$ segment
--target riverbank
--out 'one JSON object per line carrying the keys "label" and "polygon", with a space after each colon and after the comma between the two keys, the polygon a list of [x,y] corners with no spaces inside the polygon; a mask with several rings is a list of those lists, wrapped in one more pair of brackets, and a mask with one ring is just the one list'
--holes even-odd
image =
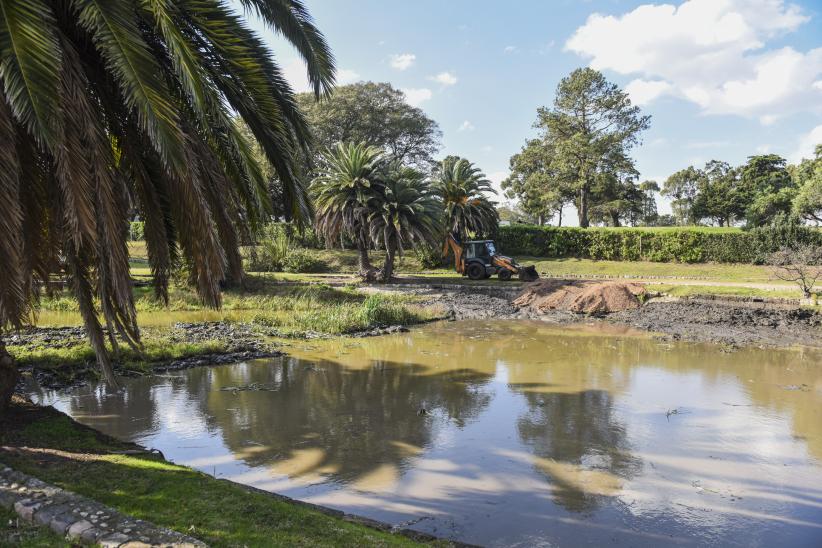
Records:
{"label": "riverbank", "polygon": [[[111,507],[122,513],[196,538],[212,546],[354,546],[414,546],[422,542],[432,542],[439,547],[452,545],[410,532],[393,533],[366,525],[367,521],[325,510],[214,478],[206,474],[168,462],[162,456],[133,444],[121,442],[81,425],[54,409],[35,406],[17,398],[7,416],[0,420],[0,462],[22,472]],[[36,530],[3,520],[0,524],[0,539],[26,539],[27,545],[60,545],[58,537],[43,530]]]}

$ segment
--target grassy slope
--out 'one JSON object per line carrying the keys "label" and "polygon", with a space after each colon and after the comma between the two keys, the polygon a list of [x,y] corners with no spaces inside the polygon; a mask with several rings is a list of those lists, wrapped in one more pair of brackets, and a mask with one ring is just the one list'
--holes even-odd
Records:
{"label": "grassy slope", "polygon": [[[0,461],[28,474],[107,504],[122,512],[195,536],[213,546],[408,546],[416,544],[409,540],[343,521],[308,508],[262,494],[250,492],[240,487],[185,467],[172,464],[155,455],[147,454],[125,455],[112,453],[133,448],[82,426],[50,408],[39,408],[17,402],[6,424],[0,424]],[[60,545],[52,534],[25,532],[32,535],[28,546],[49,546]],[[0,527],[0,545],[10,533],[9,526]]]}

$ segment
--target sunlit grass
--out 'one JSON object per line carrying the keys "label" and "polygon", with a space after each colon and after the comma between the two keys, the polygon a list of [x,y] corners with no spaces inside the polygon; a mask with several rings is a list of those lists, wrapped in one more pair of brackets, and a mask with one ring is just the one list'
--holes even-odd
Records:
{"label": "sunlit grass", "polygon": [[[16,469],[111,506],[123,513],[196,537],[213,546],[411,546],[416,544],[410,540],[371,529],[323,514],[315,510],[264,494],[249,491],[235,484],[215,479],[206,474],[168,462],[155,454],[115,454],[133,448],[84,428],[54,410],[42,409],[30,412],[37,418],[27,419],[25,412],[16,417],[13,424],[3,424],[0,433],[0,460]],[[44,531],[33,531],[32,542],[21,546],[61,546],[59,538]],[[9,528],[0,523],[0,546]],[[0,519],[7,518],[6,513],[0,513]],[[19,406],[11,413],[20,413]]]}

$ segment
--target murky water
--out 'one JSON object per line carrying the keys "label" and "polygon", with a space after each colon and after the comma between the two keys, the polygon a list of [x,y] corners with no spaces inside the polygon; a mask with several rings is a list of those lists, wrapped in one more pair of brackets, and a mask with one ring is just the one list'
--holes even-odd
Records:
{"label": "murky water", "polygon": [[560,329],[527,322],[464,322],[433,325],[405,334],[371,339],[292,343],[290,358],[187,371],[172,375],[129,381],[123,393],[109,395],[94,386],[65,393],[39,393],[39,398],[112,435],[162,450],[167,457],[217,475],[293,497],[468,542],[489,545],[663,545],[822,546],[822,354],[807,351],[746,349],[729,353],[710,345],[672,345],[617,332]]}

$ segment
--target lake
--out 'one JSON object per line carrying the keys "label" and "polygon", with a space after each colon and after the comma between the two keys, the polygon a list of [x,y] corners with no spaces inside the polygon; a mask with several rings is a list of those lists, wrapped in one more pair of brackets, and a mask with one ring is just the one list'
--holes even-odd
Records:
{"label": "lake", "polygon": [[410,332],[375,338],[287,342],[287,357],[126,380],[123,391],[111,394],[101,385],[61,391],[34,390],[34,401],[54,405],[79,421],[121,439],[161,450],[168,459],[225,478],[321,505],[466,542],[494,546],[667,545],[822,546],[822,352],[810,350],[725,349],[716,345],[671,343],[612,327],[563,328],[527,321],[464,321],[431,324]]}

